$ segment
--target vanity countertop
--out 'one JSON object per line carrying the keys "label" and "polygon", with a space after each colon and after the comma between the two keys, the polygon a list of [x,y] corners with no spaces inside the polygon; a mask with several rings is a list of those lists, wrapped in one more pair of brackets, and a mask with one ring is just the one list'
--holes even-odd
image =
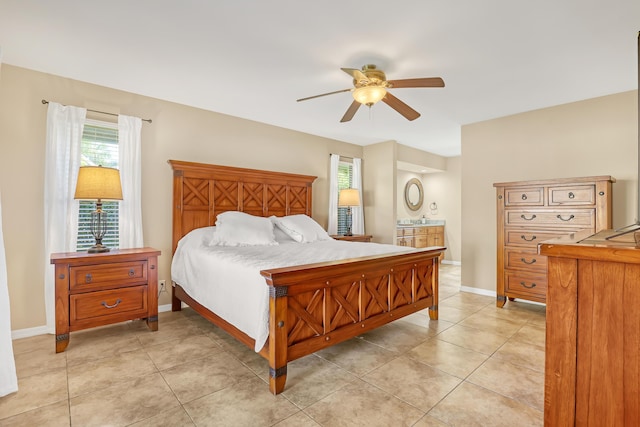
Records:
{"label": "vanity countertop", "polygon": [[427,222],[403,223],[397,223],[397,227],[401,228],[402,227],[421,227],[440,226],[444,226],[445,224],[445,220],[433,220],[429,219],[425,221]]}

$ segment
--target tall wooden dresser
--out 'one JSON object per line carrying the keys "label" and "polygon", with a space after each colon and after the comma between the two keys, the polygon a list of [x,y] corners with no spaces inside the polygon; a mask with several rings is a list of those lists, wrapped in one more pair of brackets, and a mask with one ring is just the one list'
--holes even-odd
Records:
{"label": "tall wooden dresser", "polygon": [[540,242],[583,230],[587,230],[595,233],[605,229],[610,229],[612,225],[611,200],[611,189],[615,179],[610,176],[593,176],[589,177],[498,183],[493,184],[497,192],[497,305],[502,308],[508,297],[511,301],[516,298],[546,303],[547,285],[547,261],[545,256],[538,254],[537,247]]}

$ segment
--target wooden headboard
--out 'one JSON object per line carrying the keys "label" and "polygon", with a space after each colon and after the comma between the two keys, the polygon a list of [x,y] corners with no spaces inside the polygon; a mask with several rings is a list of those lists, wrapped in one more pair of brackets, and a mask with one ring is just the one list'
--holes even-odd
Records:
{"label": "wooden headboard", "polygon": [[272,215],[279,216],[298,214],[312,215],[312,184],[316,177],[312,176],[205,164],[172,160],[168,160],[173,172],[173,249],[174,253],[180,239],[192,229],[214,225],[218,214],[227,211],[241,211],[252,215],[267,217]]}

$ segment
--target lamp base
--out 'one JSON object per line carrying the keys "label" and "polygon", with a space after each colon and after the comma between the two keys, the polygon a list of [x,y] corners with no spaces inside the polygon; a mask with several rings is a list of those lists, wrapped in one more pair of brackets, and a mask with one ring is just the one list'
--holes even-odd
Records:
{"label": "lamp base", "polygon": [[109,252],[110,250],[111,249],[101,244],[96,244],[87,250],[88,253],[100,253]]}

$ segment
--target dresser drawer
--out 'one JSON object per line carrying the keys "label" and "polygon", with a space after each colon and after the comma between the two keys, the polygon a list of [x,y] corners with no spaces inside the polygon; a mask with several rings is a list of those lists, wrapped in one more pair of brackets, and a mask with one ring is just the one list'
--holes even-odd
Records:
{"label": "dresser drawer", "polygon": [[[563,236],[568,235],[571,231],[567,230],[560,230],[556,231],[528,229],[522,228],[515,228],[505,230],[505,245],[512,246],[537,247],[538,243]],[[578,230],[571,230],[574,231]]]}
{"label": "dresser drawer", "polygon": [[513,294],[520,294],[525,298],[530,297],[546,299],[547,281],[546,275],[542,274],[519,272],[505,271],[505,290],[509,296],[517,298],[519,296]]}
{"label": "dresser drawer", "polygon": [[551,206],[566,205],[595,205],[596,192],[595,185],[587,185],[577,186],[556,187],[552,187],[548,188],[548,204]]}
{"label": "dresser drawer", "polygon": [[574,210],[511,210],[505,211],[505,221],[507,226],[521,226],[540,227],[561,228],[584,229],[595,229],[595,209],[576,209]]}
{"label": "dresser drawer", "polygon": [[544,194],[543,187],[526,187],[524,188],[505,188],[505,206],[544,206]]}
{"label": "dresser drawer", "polygon": [[101,289],[111,286],[115,287],[130,286],[147,283],[147,274],[146,261],[134,261],[129,262],[71,267],[69,284],[70,290],[80,292]]}
{"label": "dresser drawer", "polygon": [[520,248],[516,249],[512,248],[505,248],[505,268],[508,269],[525,270],[542,274],[546,274],[547,264],[547,257],[538,254],[536,249],[532,249]]}
{"label": "dresser drawer", "polygon": [[110,318],[116,318],[124,315],[124,316],[129,319],[138,312],[141,317],[146,317],[147,313],[147,286],[137,286],[132,287],[87,293],[70,295],[70,324],[72,327],[83,322],[90,322],[99,319],[101,323]]}

